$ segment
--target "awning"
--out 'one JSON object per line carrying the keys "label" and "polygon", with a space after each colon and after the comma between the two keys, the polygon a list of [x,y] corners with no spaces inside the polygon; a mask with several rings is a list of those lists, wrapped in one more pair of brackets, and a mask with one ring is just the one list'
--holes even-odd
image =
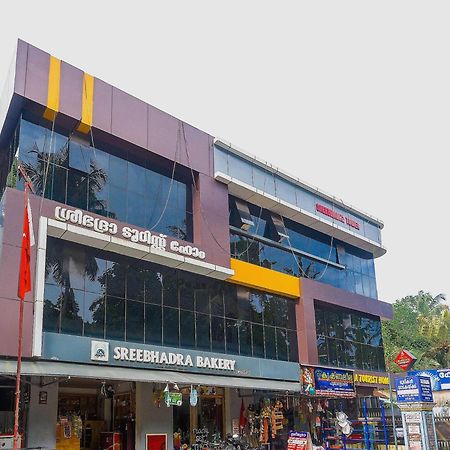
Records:
{"label": "awning", "polygon": [[[48,361],[22,361],[22,374],[32,376],[59,377],[77,377],[104,380],[122,380],[140,382],[150,382],[187,384],[226,387],[263,390],[297,392],[301,390],[301,384],[297,382],[227,376],[199,374],[160,370],[150,370],[79,364]],[[16,361],[3,359],[0,363],[0,374],[15,375],[16,371]]]}

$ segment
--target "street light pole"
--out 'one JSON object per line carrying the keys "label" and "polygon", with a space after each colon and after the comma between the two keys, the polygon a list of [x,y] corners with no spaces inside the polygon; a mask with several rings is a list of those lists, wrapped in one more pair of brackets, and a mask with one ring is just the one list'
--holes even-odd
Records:
{"label": "street light pole", "polygon": [[398,450],[398,446],[396,430],[396,426],[394,410],[393,399],[392,388],[391,375],[392,375],[390,371],[388,371],[389,389],[389,393],[390,405],[392,421],[393,431],[395,449]]}

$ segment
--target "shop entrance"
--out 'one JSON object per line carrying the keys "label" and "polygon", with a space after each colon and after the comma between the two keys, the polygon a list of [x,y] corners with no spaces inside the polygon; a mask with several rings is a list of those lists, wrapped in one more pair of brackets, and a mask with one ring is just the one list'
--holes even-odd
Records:
{"label": "shop entrance", "polygon": [[[173,406],[174,449],[177,450],[181,448],[185,445],[189,447],[196,444],[200,446],[208,443],[218,443],[224,439],[225,421],[224,407],[225,399],[224,388],[208,387],[197,387],[185,388],[181,389],[183,397],[182,406]],[[197,396],[197,402],[195,406],[191,406],[191,401],[192,395]],[[195,390],[196,394],[191,391]]]}
{"label": "shop entrance", "polygon": [[135,391],[133,383],[125,382],[103,382],[96,380],[73,379],[59,383],[58,406],[58,419],[56,431],[56,450],[134,450],[135,444]]}

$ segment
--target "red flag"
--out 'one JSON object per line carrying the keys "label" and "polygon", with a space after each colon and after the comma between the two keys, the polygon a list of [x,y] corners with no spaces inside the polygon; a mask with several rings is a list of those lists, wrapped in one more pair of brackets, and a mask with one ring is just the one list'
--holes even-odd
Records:
{"label": "red flag", "polygon": [[23,301],[26,293],[31,291],[31,271],[30,264],[31,248],[34,244],[34,236],[31,211],[27,189],[26,187],[24,196],[25,200],[24,205],[24,218],[23,225],[22,244],[19,277],[18,296]]}
{"label": "red flag", "polygon": [[243,398],[241,401],[240,415],[239,420],[239,426],[241,433],[244,428],[245,428],[247,421],[245,415],[245,408]]}

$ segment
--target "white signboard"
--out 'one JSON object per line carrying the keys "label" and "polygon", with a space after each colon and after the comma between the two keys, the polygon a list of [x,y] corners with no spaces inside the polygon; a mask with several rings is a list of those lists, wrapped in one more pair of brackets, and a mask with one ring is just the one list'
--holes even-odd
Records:
{"label": "white signboard", "polygon": [[176,240],[172,240],[168,243],[166,237],[168,236],[161,233],[155,233],[148,230],[139,230],[125,225],[120,231],[116,223],[104,219],[91,216],[78,209],[72,210],[58,205],[55,209],[55,218],[60,221],[69,223],[91,229],[98,233],[109,234],[114,236],[118,234],[123,238],[135,243],[147,245],[154,249],[165,251],[169,250],[182,255],[203,260],[206,258],[205,252],[194,246],[189,244],[182,244]]}
{"label": "white signboard", "polygon": [[[112,352],[114,360],[136,362],[146,364],[152,364],[168,366],[185,367],[193,367],[207,369],[213,369],[231,372],[236,372],[236,360],[218,357],[200,355],[194,356],[190,354],[151,350],[120,346],[115,346]],[[109,362],[109,343],[104,341],[99,341],[91,340],[91,361]]]}

